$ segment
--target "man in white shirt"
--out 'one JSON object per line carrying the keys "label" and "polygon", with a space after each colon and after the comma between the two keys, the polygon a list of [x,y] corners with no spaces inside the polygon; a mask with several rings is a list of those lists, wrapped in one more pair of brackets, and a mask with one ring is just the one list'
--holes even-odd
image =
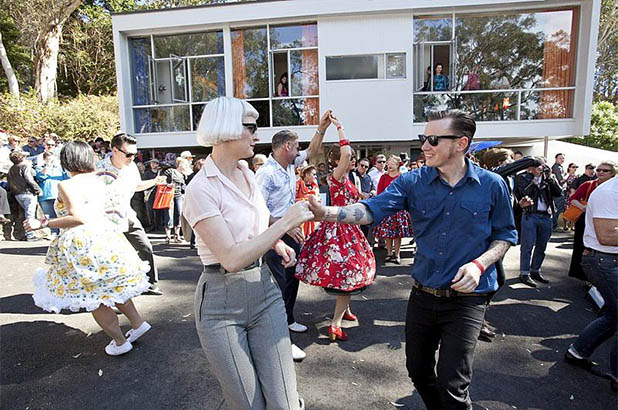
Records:
{"label": "man in white shirt", "polygon": [[386,160],[386,156],[382,154],[378,154],[376,158],[375,166],[370,170],[369,170],[368,174],[371,178],[374,187],[377,187],[380,179],[382,175],[386,172],[385,168]]}
{"label": "man in white shirt", "polygon": [[586,206],[584,240],[585,249],[582,258],[581,265],[587,277],[600,293],[605,303],[603,315],[591,322],[581,333],[577,340],[569,348],[565,354],[565,362],[589,370],[597,364],[589,359],[597,347],[607,340],[612,340],[612,347],[610,353],[610,369],[613,380],[610,380],[612,389],[616,392],[616,382],[618,374],[618,356],[617,352],[618,340],[616,335],[618,316],[618,211],[618,177],[615,177],[617,165],[604,163],[598,166],[608,167],[612,165],[614,177],[599,186],[592,193]]}
{"label": "man in white shirt", "polygon": [[150,188],[157,184],[166,184],[166,176],[159,176],[153,179],[142,181],[139,171],[134,161],[137,151],[136,139],[131,135],[124,133],[119,133],[111,140],[112,154],[97,163],[96,173],[105,183],[107,191],[105,208],[108,219],[118,227],[119,231],[123,232],[142,260],[148,261],[150,265],[150,270],[148,274],[150,285],[147,294],[161,295],[162,291],[155,285],[158,280],[158,273],[154,261],[152,246],[149,241],[143,228],[130,204],[131,199],[136,191],[142,191]]}
{"label": "man in white shirt", "polygon": [[[307,159],[314,158],[320,153],[324,133],[330,124],[330,109],[321,118],[320,123],[313,137],[307,150],[299,151],[298,135],[292,131],[284,130],[275,134],[272,139],[272,153],[263,165],[256,171],[256,180],[261,190],[271,216],[271,224],[283,216],[290,206],[295,203],[296,181],[296,174],[295,169],[302,166]],[[281,257],[273,251],[269,251],[264,258],[279,285],[285,305],[289,329],[294,332],[307,332],[307,327],[295,321],[293,311],[298,291],[299,282],[295,275],[295,265],[288,268],[283,268]],[[305,239],[301,229],[297,227],[288,232],[282,239],[286,244],[294,249],[297,255],[300,254],[300,248]],[[307,355],[293,343],[292,350],[294,360],[302,360]]]}

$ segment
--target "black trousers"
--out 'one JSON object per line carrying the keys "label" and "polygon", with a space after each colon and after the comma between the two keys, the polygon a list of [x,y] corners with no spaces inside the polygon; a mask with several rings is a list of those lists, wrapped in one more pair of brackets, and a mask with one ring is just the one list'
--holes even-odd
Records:
{"label": "black trousers", "polygon": [[[297,296],[299,287],[299,281],[295,276],[295,265],[285,269],[281,263],[282,258],[271,249],[265,256],[265,260],[280,288],[285,306],[287,316],[288,324],[291,324],[295,322],[293,311]],[[293,248],[298,258],[300,251],[301,245],[295,241],[287,234],[281,238],[287,245]]]}
{"label": "black trousers", "polygon": [[154,262],[153,248],[143,228],[139,225],[129,222],[129,230],[123,234],[137,252],[140,259],[149,262],[150,266],[150,270],[147,274],[149,278],[149,282],[152,284],[158,282],[158,272]]}
{"label": "black trousers", "polygon": [[[428,410],[438,410],[473,409],[469,393],[474,353],[486,309],[487,296],[464,296],[449,298],[441,298],[430,295],[414,288],[409,299],[406,321],[406,366],[410,377]],[[439,346],[439,355],[436,368],[435,353]]]}

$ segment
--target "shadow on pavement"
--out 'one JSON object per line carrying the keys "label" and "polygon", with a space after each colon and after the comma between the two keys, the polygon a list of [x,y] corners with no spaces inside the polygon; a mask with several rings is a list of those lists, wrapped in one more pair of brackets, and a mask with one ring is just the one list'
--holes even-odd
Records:
{"label": "shadow on pavement", "polygon": [[4,248],[0,249],[0,254],[5,254],[25,256],[37,256],[46,255],[48,247],[46,244],[46,246],[28,247],[8,248]]}

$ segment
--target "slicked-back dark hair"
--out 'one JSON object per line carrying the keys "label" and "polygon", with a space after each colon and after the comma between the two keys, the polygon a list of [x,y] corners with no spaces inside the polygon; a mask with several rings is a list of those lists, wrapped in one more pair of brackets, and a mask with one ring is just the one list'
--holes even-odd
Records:
{"label": "slicked-back dark hair", "polygon": [[132,145],[138,144],[137,143],[137,141],[135,137],[129,134],[125,133],[118,133],[112,138],[111,143],[111,147],[120,148],[125,143]]}
{"label": "slicked-back dark hair", "polygon": [[95,171],[95,157],[93,149],[86,142],[80,141],[69,141],[62,149],[60,155],[61,166],[67,171],[77,173],[87,173]]}
{"label": "slicked-back dark hair", "polygon": [[468,147],[471,145],[476,129],[476,123],[472,115],[461,110],[456,109],[454,110],[431,111],[428,116],[428,121],[433,121],[445,119],[450,119],[450,127],[454,134],[455,135],[460,135],[465,136],[469,139]]}
{"label": "slicked-back dark hair", "polygon": [[282,130],[273,135],[272,140],[272,149],[273,151],[289,141],[298,139],[298,135],[294,132],[289,130]]}

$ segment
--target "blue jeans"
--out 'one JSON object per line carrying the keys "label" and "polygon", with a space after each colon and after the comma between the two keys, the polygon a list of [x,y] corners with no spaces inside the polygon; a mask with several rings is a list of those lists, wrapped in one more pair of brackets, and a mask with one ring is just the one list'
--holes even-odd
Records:
{"label": "blue jeans", "polygon": [[[46,216],[46,217],[50,219],[58,217],[57,216],[54,207],[54,205],[55,199],[47,199],[45,200],[40,200],[39,203],[41,207],[43,212]],[[57,235],[59,233],[59,229],[57,228],[50,228],[51,232]]]}
{"label": "blue jeans", "polygon": [[168,209],[164,211],[163,224],[165,228],[170,229],[180,226],[180,216],[182,212],[183,196],[174,197],[172,206]]}
{"label": "blue jeans", "polygon": [[[36,195],[25,193],[14,195],[17,201],[24,210],[25,215],[25,219],[35,219],[38,201]],[[32,239],[36,237],[33,231],[25,232],[26,239]]]}
{"label": "blue jeans", "polygon": [[555,228],[558,226],[558,219],[560,214],[563,213],[565,200],[564,196],[553,197],[555,208],[556,206],[556,210],[552,215],[552,227]]}
{"label": "blue jeans", "polygon": [[590,357],[598,346],[613,337],[612,346],[610,353],[610,369],[613,376],[618,378],[618,357],[617,353],[618,339],[616,334],[618,317],[618,255],[596,252],[592,255],[583,255],[581,266],[592,284],[598,289],[605,302],[605,309],[604,314],[593,321],[583,330],[573,346],[577,353],[586,358]]}
{"label": "blue jeans", "polygon": [[545,256],[546,247],[552,233],[552,221],[550,216],[543,214],[525,212],[522,217],[521,229],[520,270],[520,275],[528,275],[532,272],[540,272],[541,266]]}

